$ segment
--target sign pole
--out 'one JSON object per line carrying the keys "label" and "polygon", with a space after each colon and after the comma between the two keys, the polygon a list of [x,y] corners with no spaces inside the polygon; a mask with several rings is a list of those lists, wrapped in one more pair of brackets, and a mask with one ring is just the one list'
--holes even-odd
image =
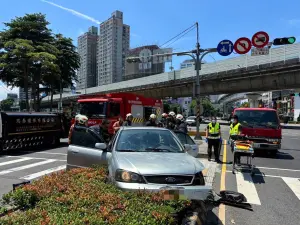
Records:
{"label": "sign pole", "polygon": [[200,52],[199,33],[199,29],[198,22],[196,22],[197,35],[196,52],[196,61],[195,65],[196,69],[196,94],[197,112],[196,129],[196,133],[195,140],[202,140],[202,138],[200,134],[200,103],[201,105],[200,98],[200,73],[201,67]]}

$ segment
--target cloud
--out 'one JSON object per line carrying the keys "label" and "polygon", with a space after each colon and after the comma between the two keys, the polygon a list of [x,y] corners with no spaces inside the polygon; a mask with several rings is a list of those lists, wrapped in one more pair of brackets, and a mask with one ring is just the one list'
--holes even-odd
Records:
{"label": "cloud", "polygon": [[141,36],[137,34],[133,33],[130,33],[130,36],[140,38]]}
{"label": "cloud", "polygon": [[72,9],[68,8],[62,6],[49,1],[43,0],[41,0],[41,1],[52,5],[61,9],[69,12],[78,17],[88,20],[97,24],[100,24],[101,22],[97,20],[96,19],[89,16],[81,13]]}

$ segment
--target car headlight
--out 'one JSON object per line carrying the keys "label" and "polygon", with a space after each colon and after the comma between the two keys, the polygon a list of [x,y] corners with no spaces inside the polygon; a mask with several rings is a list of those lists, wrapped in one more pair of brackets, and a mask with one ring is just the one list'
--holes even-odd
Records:
{"label": "car headlight", "polygon": [[202,172],[201,171],[197,173],[196,173],[194,177],[193,184],[194,185],[205,185],[205,182],[204,177]]}
{"label": "car headlight", "polygon": [[133,183],[145,183],[145,182],[141,175],[128,171],[120,169],[119,168],[116,172],[115,176],[115,180],[120,182]]}

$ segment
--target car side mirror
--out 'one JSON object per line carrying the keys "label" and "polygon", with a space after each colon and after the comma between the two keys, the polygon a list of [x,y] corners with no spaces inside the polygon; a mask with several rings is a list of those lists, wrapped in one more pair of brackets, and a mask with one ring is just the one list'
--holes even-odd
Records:
{"label": "car side mirror", "polygon": [[188,153],[192,151],[192,146],[188,144],[184,144],[184,151]]}
{"label": "car side mirror", "polygon": [[104,143],[96,143],[95,146],[95,148],[102,150],[106,150],[107,149],[107,145]]}

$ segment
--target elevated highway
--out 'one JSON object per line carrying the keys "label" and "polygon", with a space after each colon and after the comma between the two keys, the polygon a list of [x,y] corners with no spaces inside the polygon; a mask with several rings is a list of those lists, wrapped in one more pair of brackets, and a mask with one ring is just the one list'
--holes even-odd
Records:
{"label": "elevated highway", "polygon": [[[216,62],[203,65],[200,75],[201,87],[201,94],[205,95],[226,94],[246,92],[250,92],[265,91],[296,88],[300,86],[300,43],[271,49],[269,55],[263,56],[255,56],[245,55]],[[194,68],[189,68],[181,70],[169,72],[132,80],[80,90],[76,90],[84,94],[100,93],[99,94],[118,92],[130,92],[144,95],[150,97],[162,98],[167,97],[178,97],[193,96],[195,84],[195,78],[196,74]],[[67,94],[63,94],[63,101],[78,99],[78,95]],[[59,101],[59,95],[54,95],[54,102]],[[48,100],[44,98],[43,103],[47,104]]]}

